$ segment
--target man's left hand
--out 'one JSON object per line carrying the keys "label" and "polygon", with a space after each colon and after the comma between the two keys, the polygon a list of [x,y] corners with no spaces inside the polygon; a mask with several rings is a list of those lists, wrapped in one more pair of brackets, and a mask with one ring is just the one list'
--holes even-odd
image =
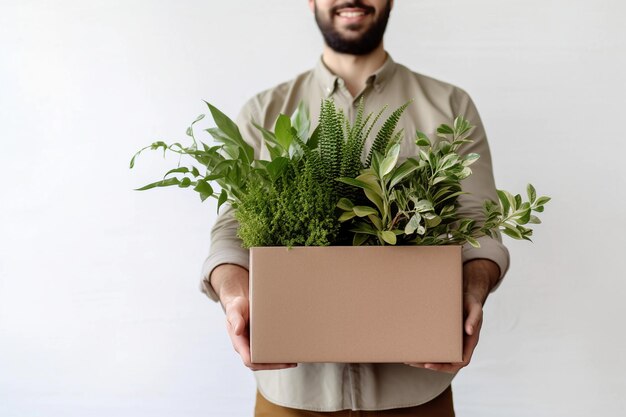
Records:
{"label": "man's left hand", "polygon": [[481,328],[483,320],[483,306],[489,293],[499,280],[500,272],[498,265],[489,260],[483,259],[475,259],[464,264],[463,268],[464,306],[464,333],[462,362],[456,363],[404,363],[411,366],[425,368],[431,370],[451,373],[455,373],[470,363],[474,351],[478,343]]}

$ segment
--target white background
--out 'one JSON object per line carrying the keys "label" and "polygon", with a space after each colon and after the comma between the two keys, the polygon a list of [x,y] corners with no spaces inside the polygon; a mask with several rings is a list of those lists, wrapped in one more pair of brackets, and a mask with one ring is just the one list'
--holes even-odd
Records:
{"label": "white background", "polygon": [[[321,52],[321,38],[304,0],[224,1],[14,1],[0,1],[0,417],[106,416],[250,416],[255,392],[253,375],[240,363],[227,338],[221,309],[198,291],[199,268],[209,248],[209,231],[215,217],[215,202],[201,204],[194,193],[171,188],[141,193],[132,189],[158,178],[177,161],[151,153],[141,156],[134,171],[127,168],[133,152],[157,139],[185,140],[185,128],[204,108],[204,98],[234,117],[246,98],[312,67]],[[508,241],[513,263],[504,284],[488,301],[482,339],[472,365],[455,379],[453,386],[458,416],[622,416],[626,407],[626,363],[624,254],[625,242],[624,120],[626,111],[626,57],[625,2],[618,0],[476,0],[396,0],[385,44],[395,60],[417,71],[462,86],[475,99],[490,138],[498,187],[521,193],[528,181],[552,197],[532,244]]]}

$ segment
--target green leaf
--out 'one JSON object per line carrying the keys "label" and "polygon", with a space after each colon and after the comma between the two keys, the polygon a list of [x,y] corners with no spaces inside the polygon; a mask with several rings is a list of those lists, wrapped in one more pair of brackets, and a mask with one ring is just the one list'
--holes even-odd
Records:
{"label": "green leaf", "polygon": [[168,146],[165,142],[161,141],[156,141],[158,142],[155,142],[150,145],[150,149],[155,150],[162,148],[164,152],[167,150]]}
{"label": "green leaf", "polygon": [[441,222],[442,221],[441,217],[433,213],[425,213],[423,216],[425,220],[428,227],[434,227],[438,226]]}
{"label": "green leaf", "polygon": [[369,220],[373,223],[377,230],[382,230],[383,228],[382,220],[377,215],[371,214],[367,216]]}
{"label": "green leaf", "polygon": [[503,223],[501,226],[501,229],[503,233],[515,239],[522,239],[522,235],[519,230],[515,227],[507,223]]}
{"label": "green leaf", "polygon": [[217,206],[217,211],[219,214],[219,210],[222,205],[226,202],[228,198],[228,194],[226,190],[224,189],[223,188],[219,196]]}
{"label": "green leaf", "polygon": [[135,190],[140,191],[146,190],[157,187],[164,187],[168,186],[179,185],[180,181],[178,178],[169,178],[146,185]]}
{"label": "green leaf", "polygon": [[382,197],[383,193],[382,189],[379,183],[379,179],[375,176],[373,172],[369,170],[365,170],[363,173],[356,177],[356,179],[368,185],[371,190],[375,192]]}
{"label": "green leaf", "polygon": [[291,120],[291,124],[295,129],[298,136],[302,141],[306,142],[309,136],[310,126],[311,122],[310,121],[309,111],[307,106],[305,102],[301,100],[298,105],[297,109],[293,114]]}
{"label": "green leaf", "polygon": [[354,205],[349,199],[345,198],[340,198],[339,202],[337,203],[337,207],[338,207],[343,210],[353,210],[351,209],[355,206]]}
{"label": "green leaf", "polygon": [[447,201],[447,200],[454,199],[459,196],[465,194],[467,194],[467,192],[459,191],[457,192],[456,192],[446,195],[445,198],[436,200],[436,204],[440,204]]}
{"label": "green leaf", "polygon": [[396,234],[391,231],[381,231],[380,234],[383,240],[387,243],[391,245],[395,245],[397,241]]}
{"label": "green leaf", "polygon": [[386,156],[383,160],[380,165],[379,172],[379,177],[382,178],[391,172],[396,165],[398,160],[400,149],[400,144],[394,144],[390,149]]}
{"label": "green leaf", "polygon": [[417,137],[416,141],[416,145],[421,147],[424,146],[432,146],[430,139],[423,132],[417,131],[416,132]]}
{"label": "green leaf", "polygon": [[364,192],[366,196],[371,202],[375,204],[381,214],[384,210],[384,206],[383,201],[379,194],[369,189],[365,189]]}
{"label": "green leaf", "polygon": [[281,150],[279,145],[273,146],[266,142],[266,148],[267,148],[270,155],[270,158],[272,161],[281,157],[287,153]]}
{"label": "green leaf", "polygon": [[194,188],[194,190],[198,192],[200,195],[201,201],[205,201],[207,198],[211,197],[213,193],[213,189],[209,183],[205,181],[201,180],[199,180]]}
{"label": "green leaf", "polygon": [[247,164],[251,164],[254,158],[254,151],[251,145],[250,145],[244,141],[237,126],[234,122],[218,109],[209,103],[205,101],[217,126],[225,136],[235,143],[243,152],[245,156]]}
{"label": "green leaf", "polygon": [[468,177],[472,174],[472,172],[471,168],[467,167],[464,167],[458,175],[459,179],[464,179]]}
{"label": "green leaf", "polygon": [[371,225],[366,223],[362,221],[356,223],[355,227],[352,229],[350,229],[351,232],[369,234],[367,235],[379,236],[379,232],[372,227]]}
{"label": "green leaf", "polygon": [[453,153],[444,156],[441,160],[439,164],[439,169],[442,170],[446,170],[450,168],[456,164],[458,160],[458,155]]}
{"label": "green leaf", "polygon": [[191,179],[187,177],[185,177],[181,179],[179,185],[180,188],[186,188],[190,186],[191,184]]}
{"label": "green leaf", "polygon": [[360,180],[352,178],[346,177],[341,177],[336,180],[346,184],[354,186],[359,188],[371,190],[375,192],[371,185]]}
{"label": "green leaf", "polygon": [[470,236],[467,236],[466,239],[469,244],[473,247],[476,248],[480,248],[480,243],[474,238]]}
{"label": "green leaf", "polygon": [[422,212],[429,211],[433,210],[433,206],[431,202],[429,200],[424,199],[417,201],[415,204],[414,210],[418,212]]}
{"label": "green leaf", "polygon": [[205,101],[210,110],[212,116],[218,128],[228,136],[234,139],[241,138],[239,129],[235,123],[227,116],[218,109],[209,103]]}
{"label": "green leaf", "polygon": [[480,155],[476,153],[470,153],[464,158],[462,164],[467,167],[477,161],[480,157]]}
{"label": "green leaf", "polygon": [[504,214],[508,213],[511,207],[510,203],[511,199],[509,198],[510,194],[506,191],[502,190],[497,190],[497,194],[501,204],[503,213]]}
{"label": "green leaf", "polygon": [[532,215],[530,217],[529,223],[534,224],[541,224],[541,220],[536,216]]}
{"label": "green leaf", "polygon": [[136,153],[135,154],[131,159],[129,164],[129,168],[132,169],[134,167],[136,158],[138,157],[143,150],[147,149],[148,148],[144,148]]}
{"label": "green leaf", "polygon": [[536,191],[533,185],[529,183],[527,186],[527,193],[530,203],[534,203],[536,199]]}
{"label": "green leaf", "polygon": [[420,224],[420,220],[421,216],[418,214],[414,214],[407,223],[405,227],[404,233],[408,235],[412,234],[416,231]]}
{"label": "green leaf", "polygon": [[289,117],[281,113],[276,120],[275,129],[275,136],[278,143],[287,151],[291,144],[292,140],[291,121]]}
{"label": "green leaf", "polygon": [[186,167],[177,167],[179,168],[172,169],[167,172],[164,176],[164,178],[174,173],[189,173],[189,169]]}
{"label": "green leaf", "polygon": [[454,131],[450,126],[446,124],[441,124],[437,129],[437,133],[442,134],[453,134],[454,132]]}
{"label": "green leaf", "polygon": [[459,116],[455,118],[454,122],[454,126],[455,134],[458,136],[460,136],[467,132],[472,127],[468,120],[466,120],[463,116]]}
{"label": "green leaf", "polygon": [[538,206],[542,206],[544,205],[551,200],[551,198],[546,196],[542,196],[537,199],[535,203],[537,207]]}
{"label": "green leaf", "polygon": [[357,215],[352,211],[347,211],[343,213],[342,213],[339,218],[338,221],[340,222],[344,222],[351,219],[355,217]]}
{"label": "green leaf", "polygon": [[368,240],[369,236],[366,234],[359,233],[355,233],[353,239],[353,246],[360,246],[366,242]]}
{"label": "green leaf", "polygon": [[252,120],[252,125],[258,130],[261,132],[265,144],[268,149],[269,150],[270,145],[276,145],[281,146],[278,141],[274,133],[253,121]]}
{"label": "green leaf", "polygon": [[[522,224],[526,224],[530,221],[531,211],[530,207],[526,207],[528,208],[523,209],[521,214],[518,219],[518,223],[524,225]],[[527,204],[529,203],[525,203],[523,204]]]}
{"label": "green leaf", "polygon": [[[315,149],[318,147],[320,134],[320,127],[318,124],[314,130],[307,142],[306,142],[310,149]],[[305,140],[305,137],[301,139]]]}
{"label": "green leaf", "polygon": [[353,210],[356,215],[360,217],[364,217],[368,215],[373,214],[373,215],[378,214],[377,210],[371,207],[365,206],[355,206],[354,205]]}
{"label": "green leaf", "polygon": [[285,168],[289,164],[289,159],[284,157],[278,157],[265,166],[271,178],[274,182],[280,176]]}
{"label": "green leaf", "polygon": [[412,158],[409,158],[398,167],[394,172],[390,179],[390,183],[389,188],[393,188],[394,187],[408,176],[413,172],[419,167],[419,162]]}

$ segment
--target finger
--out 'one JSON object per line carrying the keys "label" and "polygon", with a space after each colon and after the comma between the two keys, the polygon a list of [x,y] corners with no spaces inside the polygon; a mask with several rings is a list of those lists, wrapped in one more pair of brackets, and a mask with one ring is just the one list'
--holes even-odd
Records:
{"label": "finger", "polygon": [[480,330],[482,325],[482,319],[478,324],[473,334],[468,335],[464,338],[463,359],[458,365],[459,369],[468,365],[471,361],[473,354],[478,343],[479,339]]}
{"label": "finger", "polygon": [[424,363],[414,363],[406,362],[403,364],[408,365],[413,367],[424,368]]}
{"label": "finger", "polygon": [[473,301],[469,306],[469,311],[465,323],[465,330],[468,335],[473,335],[476,331],[479,326],[482,319],[483,312],[481,304]]}
{"label": "finger", "polygon": [[250,367],[250,369],[254,371],[265,370],[273,370],[288,369],[293,368],[298,366],[298,364],[264,364],[252,363]]}
{"label": "finger", "polygon": [[226,318],[228,325],[234,334],[239,336],[243,334],[244,321],[242,315],[237,312],[233,311],[229,311]]}
{"label": "finger", "polygon": [[233,330],[236,335],[242,335],[245,330],[247,318],[247,300],[241,297],[240,297],[227,304],[226,309],[226,318],[230,326]]}
{"label": "finger", "polygon": [[241,334],[237,334],[235,328],[231,325],[227,327],[227,330],[233,346],[236,352],[243,356],[243,355],[247,354],[249,357],[249,338],[247,333],[239,332]]}
{"label": "finger", "polygon": [[239,335],[235,334],[234,328],[228,331],[231,338],[232,343],[235,350],[240,356],[245,366],[252,369],[253,365],[251,360],[250,347],[249,337],[245,334]]}
{"label": "finger", "polygon": [[451,374],[458,372],[464,365],[457,363],[424,363],[424,368],[431,371],[444,372]]}
{"label": "finger", "polygon": [[441,372],[452,373],[458,372],[458,371],[463,367],[458,364],[448,363],[427,363],[424,367],[429,370]]}

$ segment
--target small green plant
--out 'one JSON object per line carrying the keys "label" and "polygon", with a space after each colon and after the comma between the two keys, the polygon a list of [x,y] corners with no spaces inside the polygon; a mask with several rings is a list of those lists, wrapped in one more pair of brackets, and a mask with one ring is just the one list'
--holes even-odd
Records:
{"label": "small green plant", "polygon": [[495,237],[497,229],[516,239],[530,240],[533,231],[527,225],[541,222],[532,212],[542,212],[550,197],[537,197],[534,187],[529,184],[527,188],[528,201],[523,201],[521,195],[513,195],[506,191],[498,190],[499,202],[488,201],[484,202],[485,220],[482,224],[471,218],[461,218],[458,214],[458,197],[463,194],[461,181],[472,174],[470,166],[480,157],[475,152],[462,156],[458,150],[465,144],[471,142],[469,134],[473,127],[463,117],[457,117],[452,127],[443,123],[437,130],[438,140],[435,144],[423,133],[417,131],[415,158],[409,158],[398,165],[400,145],[391,141],[381,152],[374,151],[371,166],[365,169],[355,178],[343,177],[339,181],[361,190],[366,198],[365,203],[355,204],[350,198],[342,197],[337,205],[343,212],[338,220],[350,223],[350,231],[354,233],[353,245],[376,244],[406,244],[429,245],[462,244],[466,242],[478,248],[477,238],[485,235]]}
{"label": "small green plant", "polygon": [[[235,123],[210,103],[206,103],[217,126],[206,130],[218,145],[211,146],[196,139],[193,126],[205,117],[200,115],[186,131],[192,142],[187,148],[180,143],[167,144],[161,140],[137,152],[129,164],[133,168],[138,155],[147,150],[161,150],[181,155],[179,166],[167,172],[162,180],[145,185],[138,190],[172,186],[191,188],[199,194],[202,201],[211,198],[217,199],[217,210],[225,203],[232,205],[240,225],[238,235],[243,241],[244,247],[263,246],[331,245],[347,239],[341,233],[337,202],[343,195],[356,197],[357,191],[334,179],[343,176],[355,176],[367,166],[362,163],[364,144],[384,110],[375,115],[363,115],[364,101],[359,102],[355,123],[349,123],[342,110],[337,109],[332,100],[323,100],[321,107],[319,124],[311,134],[307,109],[301,104],[291,118],[282,114],[277,118],[273,132],[255,124],[262,135],[271,160],[254,159],[254,150],[242,137]],[[392,140],[399,140],[399,135],[393,132],[406,105],[396,111],[384,122],[375,139],[376,146],[384,146]],[[183,156],[191,159],[192,163],[181,166]],[[372,159],[373,149],[366,159]]]}

